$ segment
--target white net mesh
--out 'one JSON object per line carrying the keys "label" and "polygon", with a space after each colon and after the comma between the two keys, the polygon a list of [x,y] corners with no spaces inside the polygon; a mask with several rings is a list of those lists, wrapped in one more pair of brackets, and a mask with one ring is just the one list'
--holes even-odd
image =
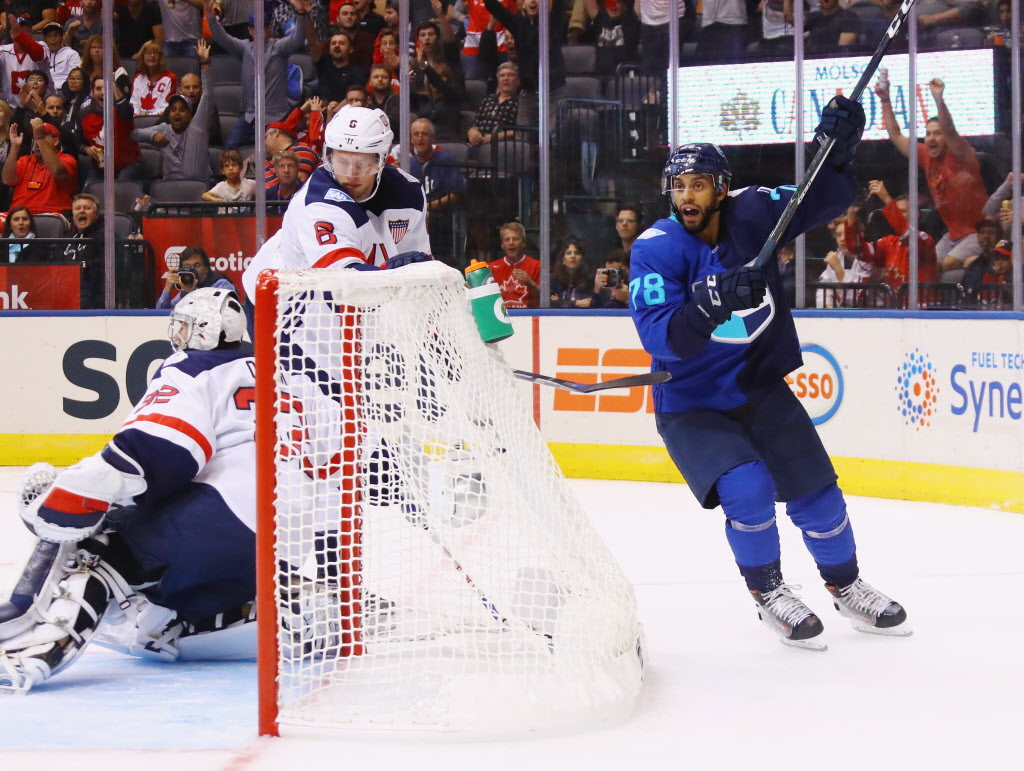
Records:
{"label": "white net mesh", "polygon": [[639,690],[638,624],[633,589],[588,521],[549,452],[499,353],[481,342],[460,273],[439,263],[424,263],[392,271],[313,270],[280,272],[277,325],[276,508],[280,650],[278,710],[281,724],[423,727],[499,732],[614,719],[628,713]]}

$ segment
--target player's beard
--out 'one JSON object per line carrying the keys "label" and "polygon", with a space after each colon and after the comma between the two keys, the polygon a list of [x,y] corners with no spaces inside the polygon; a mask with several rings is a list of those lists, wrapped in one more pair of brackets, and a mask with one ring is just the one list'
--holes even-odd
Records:
{"label": "player's beard", "polygon": [[692,235],[697,235],[707,228],[711,220],[720,209],[721,205],[721,201],[715,199],[704,212],[696,226],[687,225],[680,209],[679,212],[679,221],[686,232]]}

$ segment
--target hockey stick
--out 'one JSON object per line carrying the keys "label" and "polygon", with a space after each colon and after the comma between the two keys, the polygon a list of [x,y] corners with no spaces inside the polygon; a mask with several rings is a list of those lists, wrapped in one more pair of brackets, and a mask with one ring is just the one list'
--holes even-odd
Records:
{"label": "hockey stick", "polygon": [[425,516],[421,513],[418,506],[404,501],[401,505],[403,514],[407,522],[423,530],[429,538],[442,552],[450,561],[455,571],[463,577],[466,583],[484,607],[497,622],[508,628],[513,626],[500,611],[495,604],[486,597],[457,559],[442,538],[428,523]]}
{"label": "hockey stick", "polygon": [[513,373],[517,378],[534,383],[579,393],[590,393],[615,388],[619,388],[652,385],[666,382],[671,379],[671,374],[665,371],[654,371],[638,375],[619,378],[598,383],[586,384],[514,369]]}
{"label": "hockey stick", "polygon": [[[829,137],[819,148],[804,176],[786,206],[782,214],[756,258],[746,264],[747,266],[763,267],[773,255],[779,245],[782,236],[831,152],[836,142],[835,138]],[[908,17],[915,0],[904,0],[885,33],[875,52],[848,98],[854,102],[858,101],[889,47]]]}

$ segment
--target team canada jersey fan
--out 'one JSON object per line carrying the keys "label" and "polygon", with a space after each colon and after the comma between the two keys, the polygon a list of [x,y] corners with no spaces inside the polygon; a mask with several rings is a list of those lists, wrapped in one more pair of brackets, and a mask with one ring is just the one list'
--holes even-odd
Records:
{"label": "team canada jersey fan", "polygon": [[316,169],[289,205],[280,229],[259,252],[246,271],[243,281],[247,298],[254,297],[256,279],[261,270],[269,268],[350,267],[363,263],[382,266],[388,258],[402,252],[418,251],[430,254],[430,244],[425,232],[426,200],[419,182],[408,174],[390,165],[383,168],[379,186],[371,198],[357,204],[323,166]]}
{"label": "team canada jersey fan", "polygon": [[[129,416],[111,444],[141,467],[148,484],[145,496],[157,501],[191,481],[212,486],[246,526],[255,531],[254,510],[255,503],[252,477],[244,470],[254,468],[253,431],[254,361],[249,346],[235,349],[179,352],[165,360],[144,397]],[[119,465],[115,452],[109,445],[103,452],[105,460],[115,466]]]}

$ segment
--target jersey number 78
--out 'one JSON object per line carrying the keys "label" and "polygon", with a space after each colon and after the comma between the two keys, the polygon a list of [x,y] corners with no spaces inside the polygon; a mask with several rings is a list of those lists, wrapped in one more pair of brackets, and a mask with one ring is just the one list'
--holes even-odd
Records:
{"label": "jersey number 78", "polygon": [[664,304],[666,300],[666,295],[663,277],[657,273],[649,273],[630,281],[629,287],[630,291],[630,301],[633,308],[637,308],[637,295],[642,291],[644,305],[649,306]]}

